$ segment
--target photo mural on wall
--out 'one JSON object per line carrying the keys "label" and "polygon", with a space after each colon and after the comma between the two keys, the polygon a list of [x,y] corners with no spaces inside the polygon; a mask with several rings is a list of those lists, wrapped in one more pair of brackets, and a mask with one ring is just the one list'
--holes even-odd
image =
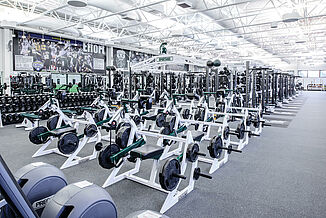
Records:
{"label": "photo mural on wall", "polygon": [[43,70],[48,71],[58,71],[80,73],[105,73],[106,59],[106,46],[82,42],[77,40],[66,39],[45,35],[17,31],[14,40],[14,70],[19,71],[29,71],[34,70],[39,71]]}
{"label": "photo mural on wall", "polygon": [[116,68],[126,70],[128,69],[129,53],[131,52],[128,50],[116,48],[113,48],[113,64]]}
{"label": "photo mural on wall", "polygon": [[133,51],[117,48],[113,48],[113,64],[116,68],[126,70],[128,69],[128,62],[130,62],[130,63],[131,68],[134,64],[141,62],[150,58],[154,55],[150,54],[149,54],[141,52]]}
{"label": "photo mural on wall", "polygon": [[135,51],[131,51],[130,62],[131,66],[133,66],[133,65],[148,59],[152,57],[153,55],[145,53]]}

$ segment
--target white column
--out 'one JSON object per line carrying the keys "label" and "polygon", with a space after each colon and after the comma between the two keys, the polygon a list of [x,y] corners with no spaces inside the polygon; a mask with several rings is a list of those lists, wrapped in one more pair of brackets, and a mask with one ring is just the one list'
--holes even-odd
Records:
{"label": "white column", "polygon": [[4,70],[4,60],[3,62],[4,56],[4,48],[3,44],[5,44],[1,42],[3,42],[3,35],[4,29],[0,29],[0,79],[1,83],[2,83],[4,79],[3,78],[4,74],[3,76],[4,72],[3,74]]}
{"label": "white column", "polygon": [[[13,57],[12,48],[13,50],[12,42],[13,44],[12,37],[12,30],[8,29],[0,29],[0,54],[1,59],[0,64],[0,70],[2,73],[2,82],[5,83],[10,84],[10,76],[13,70]],[[9,89],[7,89],[7,93],[9,93]]]}
{"label": "white column", "polygon": [[106,61],[107,59],[106,65],[108,66],[112,66],[113,64],[113,47],[111,46],[107,46],[107,56]]}

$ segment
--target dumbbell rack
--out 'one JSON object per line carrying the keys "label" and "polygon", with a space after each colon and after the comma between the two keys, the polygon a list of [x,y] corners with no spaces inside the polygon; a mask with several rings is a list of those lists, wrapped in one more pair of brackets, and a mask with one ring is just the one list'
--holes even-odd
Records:
{"label": "dumbbell rack", "polygon": [[[0,96],[0,108],[2,108],[2,112],[1,119],[3,125],[12,124],[16,124],[24,120],[20,113],[33,113],[37,112],[39,107],[46,103],[46,101],[50,98],[49,94],[42,94],[38,95],[29,95],[7,96]],[[80,107],[85,106],[91,104],[96,97],[96,93],[69,93],[65,99],[59,102],[62,109],[70,109],[77,110],[78,113],[81,112]],[[46,111],[43,118],[46,119],[52,115]],[[8,120],[3,118],[10,117],[10,121],[6,121]]]}

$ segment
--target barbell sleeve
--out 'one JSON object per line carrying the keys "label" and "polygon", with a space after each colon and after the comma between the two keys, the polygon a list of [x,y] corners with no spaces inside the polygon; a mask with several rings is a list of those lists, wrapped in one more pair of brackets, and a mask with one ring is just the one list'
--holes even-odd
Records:
{"label": "barbell sleeve", "polygon": [[186,176],[174,173],[173,172],[172,176],[175,177],[182,179],[186,179]]}
{"label": "barbell sleeve", "polygon": [[198,175],[205,178],[212,179],[212,176],[200,173]]}

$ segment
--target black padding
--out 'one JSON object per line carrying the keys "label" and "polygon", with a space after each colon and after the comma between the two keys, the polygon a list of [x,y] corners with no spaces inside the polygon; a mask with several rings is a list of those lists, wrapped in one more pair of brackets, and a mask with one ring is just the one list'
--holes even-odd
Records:
{"label": "black padding", "polygon": [[193,93],[187,93],[186,96],[188,99],[193,100],[195,98],[195,94]]}
{"label": "black padding", "polygon": [[132,157],[137,158],[141,158],[142,160],[159,158],[162,155],[164,148],[161,147],[156,145],[151,145],[148,144],[144,145],[131,151],[130,154]]}
{"label": "black padding", "polygon": [[193,140],[197,142],[200,142],[202,138],[203,138],[205,134],[202,132],[192,132]]}
{"label": "black padding", "polygon": [[157,116],[158,115],[152,114],[154,115],[145,115],[141,117],[145,120],[150,120],[155,121]]}
{"label": "black padding", "polygon": [[59,137],[65,133],[72,132],[72,133],[76,133],[76,129],[72,127],[65,127],[67,128],[56,129],[51,131],[51,132],[55,137]]}

